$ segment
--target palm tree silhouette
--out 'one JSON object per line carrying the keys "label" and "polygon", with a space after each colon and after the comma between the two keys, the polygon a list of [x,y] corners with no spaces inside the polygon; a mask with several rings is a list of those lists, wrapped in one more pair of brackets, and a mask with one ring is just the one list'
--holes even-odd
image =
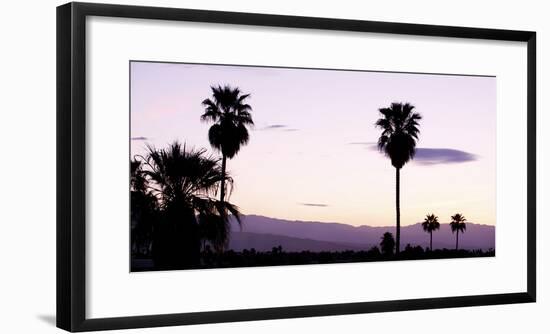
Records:
{"label": "palm tree silhouette", "polygon": [[228,85],[218,87],[212,86],[212,98],[205,99],[201,104],[205,107],[205,111],[201,118],[202,121],[210,121],[215,123],[210,127],[208,135],[211,146],[222,154],[222,158],[220,196],[220,201],[225,201],[225,184],[226,162],[227,158],[232,159],[239,151],[242,145],[246,145],[249,140],[249,135],[247,127],[254,124],[250,112],[253,109],[245,101],[251,94],[242,94],[239,88],[233,88]]}
{"label": "palm tree silhouette", "polygon": [[[207,155],[205,149],[196,150],[188,149],[177,142],[173,142],[167,149],[159,149],[149,146],[146,158],[142,158],[145,168],[143,172],[147,178],[150,191],[157,198],[163,217],[155,230],[156,234],[153,243],[153,254],[157,267],[167,267],[196,266],[200,259],[201,238],[205,238],[216,247],[220,248],[227,243],[229,234],[229,213],[233,215],[240,225],[240,212],[236,206],[225,201],[219,201],[210,196],[215,193],[222,178],[219,160]],[[201,234],[202,225],[208,225],[209,235]],[[231,176],[225,176],[226,181],[232,183]]]}
{"label": "palm tree silhouette", "polygon": [[[208,244],[210,244],[214,250],[219,253],[223,252],[229,240],[231,230],[229,219],[224,219],[222,214],[214,215],[207,215],[201,214],[198,216],[199,230],[199,234],[202,241],[202,250],[205,251]],[[228,202],[222,202],[226,204]]]}
{"label": "palm tree silhouette", "polygon": [[131,223],[131,249],[133,254],[142,254],[149,255],[152,241],[153,225],[157,215],[158,209],[157,201],[155,197],[148,189],[148,180],[144,176],[143,169],[143,165],[140,160],[132,159],[130,163],[130,197],[131,213],[130,217]]}
{"label": "palm tree silhouette", "polygon": [[143,173],[143,166],[142,161],[133,158],[130,162],[130,185],[131,191],[146,193],[148,182]]}
{"label": "palm tree silhouette", "polygon": [[394,239],[392,233],[388,232],[385,232],[381,238],[380,247],[383,255],[393,255],[394,249],[396,244]]}
{"label": "palm tree silhouette", "polygon": [[466,219],[462,214],[458,213],[452,216],[451,215],[451,220],[450,224],[452,233],[456,232],[456,246],[455,250],[458,250],[458,238],[459,232],[465,233],[464,232],[466,229]]}
{"label": "palm tree silhouette", "polygon": [[428,214],[430,215],[426,215],[426,217],[423,223],[422,222],[422,227],[424,231],[429,233],[430,235],[430,250],[432,250],[432,235],[433,231],[437,230],[440,228],[440,224],[438,220],[438,217],[433,214]]}
{"label": "palm tree silhouette", "polygon": [[392,103],[389,108],[380,108],[379,112],[384,116],[376,121],[375,126],[382,129],[381,135],[378,141],[378,148],[388,156],[396,170],[396,253],[398,254],[400,250],[400,170],[409,160],[414,158],[419,132],[418,125],[418,121],[422,118],[420,114],[413,112],[414,106],[408,103]]}

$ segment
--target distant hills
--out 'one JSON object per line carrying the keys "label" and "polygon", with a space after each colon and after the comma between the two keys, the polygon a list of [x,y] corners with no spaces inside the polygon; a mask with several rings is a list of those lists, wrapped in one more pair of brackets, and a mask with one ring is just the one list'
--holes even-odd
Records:
{"label": "distant hills", "polygon": [[[243,222],[242,231],[233,220],[229,248],[237,251],[254,248],[258,251],[268,251],[277,246],[281,245],[284,251],[297,251],[308,250],[316,252],[323,251],[366,250],[379,243],[383,233],[388,232],[395,234],[395,226],[376,227],[364,225],[356,226],[338,223],[331,223],[304,221],[293,221],[254,215],[247,215],[242,218]],[[459,248],[468,249],[486,249],[495,248],[495,226],[468,223],[465,233],[459,236]],[[423,231],[420,223],[401,227],[402,250],[408,244],[429,247],[429,234]],[[433,234],[433,248],[443,248],[454,249],[456,235],[452,234],[448,223],[442,223],[440,229]]]}
{"label": "distant hills", "polygon": [[228,248],[238,251],[254,248],[258,251],[270,251],[272,248],[280,245],[284,251],[289,251],[293,252],[307,250],[314,252],[329,251],[362,250],[366,249],[364,245],[354,245],[350,243],[340,243],[327,241],[323,241],[311,239],[298,238],[279,235],[256,233],[234,231],[231,235],[230,247]]}

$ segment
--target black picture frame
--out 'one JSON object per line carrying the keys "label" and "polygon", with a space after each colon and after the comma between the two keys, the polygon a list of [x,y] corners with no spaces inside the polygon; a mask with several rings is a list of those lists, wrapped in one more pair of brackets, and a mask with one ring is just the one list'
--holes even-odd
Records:
{"label": "black picture frame", "polygon": [[[68,3],[57,8],[57,326],[68,331],[84,331],[182,325],[351,314],[503,304],[535,302],[536,298],[536,101],[536,32],[527,31],[504,30],[396,23],[305,17],[199,10],[83,3]],[[527,288],[525,292],[482,295],[335,304],[215,311],[90,319],[86,319],[85,233],[86,167],[85,163],[86,141],[85,47],[86,43],[85,20],[87,16],[149,19],[296,28],[411,35],[527,42],[527,197]]]}

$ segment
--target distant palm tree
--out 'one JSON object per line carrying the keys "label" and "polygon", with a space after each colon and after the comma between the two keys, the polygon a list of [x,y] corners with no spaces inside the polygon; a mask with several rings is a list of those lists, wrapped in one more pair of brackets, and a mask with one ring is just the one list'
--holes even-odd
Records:
{"label": "distant palm tree", "polygon": [[422,118],[420,114],[413,112],[414,106],[408,103],[392,103],[389,108],[382,108],[378,111],[384,116],[376,121],[375,126],[382,129],[381,135],[378,141],[378,148],[388,156],[396,170],[396,253],[398,254],[400,250],[400,170],[409,160],[414,158],[419,132],[418,125],[418,121]]}
{"label": "distant palm tree", "polygon": [[[225,201],[219,201],[210,196],[216,191],[222,176],[218,160],[206,155],[206,149],[190,150],[174,141],[167,149],[158,149],[148,146],[148,155],[142,159],[145,166],[143,173],[147,177],[148,185],[151,192],[158,200],[163,216],[155,231],[156,235],[153,246],[153,256],[159,262],[159,266],[193,266],[198,264],[200,257],[201,238],[205,238],[216,247],[220,248],[227,243],[229,232],[229,213],[233,215],[240,225],[240,213],[237,207]],[[201,225],[208,225],[209,234],[205,235],[201,233]],[[232,182],[231,177],[225,176],[228,182]]]}
{"label": "distant palm tree", "polygon": [[454,249],[458,250],[458,238],[459,232],[465,233],[464,232],[466,229],[466,219],[462,214],[458,213],[452,216],[451,215],[451,220],[450,224],[452,232],[453,234],[456,230],[456,248]]}
{"label": "distant palm tree", "polygon": [[392,233],[388,232],[385,232],[382,237],[381,239],[380,246],[382,254],[387,255],[393,255],[395,246],[396,244],[394,239]]}
{"label": "distant palm tree", "polygon": [[430,235],[430,250],[432,250],[432,235],[433,231],[437,230],[440,228],[440,224],[438,220],[438,217],[433,214],[428,214],[430,215],[427,215],[423,223],[422,222],[422,227],[424,231],[429,233]]}
{"label": "distant palm tree", "polygon": [[242,145],[246,145],[249,140],[249,135],[247,127],[254,125],[250,111],[253,109],[245,101],[251,94],[242,94],[239,88],[233,88],[227,85],[218,87],[212,86],[212,97],[204,100],[201,104],[205,107],[205,111],[200,120],[214,122],[214,124],[210,127],[208,135],[211,146],[222,154],[220,197],[220,201],[225,201],[225,187],[226,159],[232,159],[239,151]]}

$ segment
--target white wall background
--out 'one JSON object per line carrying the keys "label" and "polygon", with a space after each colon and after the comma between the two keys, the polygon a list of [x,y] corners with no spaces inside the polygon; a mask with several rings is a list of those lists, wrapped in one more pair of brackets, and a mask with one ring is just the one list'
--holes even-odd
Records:
{"label": "white wall background", "polygon": [[[0,191],[0,333],[52,333],[60,330],[54,327],[55,317],[55,7],[63,2],[50,0],[12,2],[4,4],[0,20],[0,112],[0,140],[2,151],[0,158],[0,173],[2,180]],[[109,1],[104,2],[312,16],[511,29],[534,30],[538,33],[538,247],[538,302],[534,304],[494,306],[438,310],[255,322],[122,331],[126,333],[178,333],[184,330],[188,333],[270,333],[312,331],[319,333],[347,332],[354,333],[377,332],[436,333],[484,333],[547,332],[550,328],[547,316],[550,305],[550,289],[544,286],[550,249],[542,243],[549,238],[550,229],[545,228],[545,193],[550,189],[549,178],[544,176],[544,161],[550,136],[543,134],[541,130],[550,124],[550,118],[543,111],[550,107],[543,93],[550,89],[550,21],[543,1],[423,1],[310,1],[285,0],[269,1],[242,0],[134,1]]]}

